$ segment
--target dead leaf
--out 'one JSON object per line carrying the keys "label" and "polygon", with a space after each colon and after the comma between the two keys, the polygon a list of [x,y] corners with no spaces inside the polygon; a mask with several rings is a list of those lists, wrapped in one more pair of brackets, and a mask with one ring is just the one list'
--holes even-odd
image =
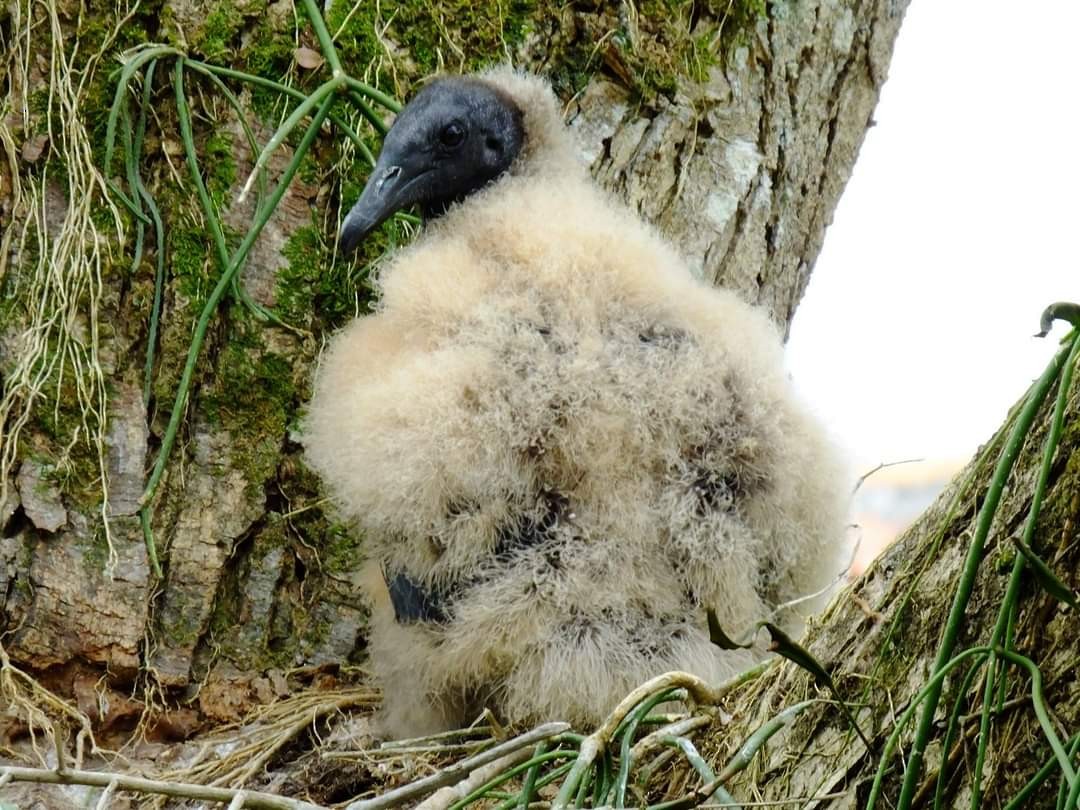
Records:
{"label": "dead leaf", "polygon": [[33,163],[38,160],[43,152],[48,139],[48,134],[40,134],[30,138],[23,143],[21,153],[22,159],[28,163]]}
{"label": "dead leaf", "polygon": [[294,50],[294,59],[299,66],[306,69],[313,70],[322,66],[325,61],[321,54],[314,50],[306,47],[300,47]]}

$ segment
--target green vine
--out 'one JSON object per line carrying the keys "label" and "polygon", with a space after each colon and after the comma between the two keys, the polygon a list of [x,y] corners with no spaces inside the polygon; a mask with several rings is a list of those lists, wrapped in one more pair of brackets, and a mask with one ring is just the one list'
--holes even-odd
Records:
{"label": "green vine", "polygon": [[[344,117],[333,110],[342,97],[355,105],[378,133],[386,133],[387,126],[368,101],[394,113],[401,108],[396,101],[375,88],[345,73],[315,0],[304,0],[305,9],[332,76],[308,95],[267,78],[191,59],[175,47],[149,44],[129,53],[120,71],[106,125],[105,166],[110,169],[116,149],[117,128],[120,132],[127,191],[110,178],[107,187],[134,217],[136,230],[134,263],[141,261],[145,227],[152,224],[158,245],[153,304],[144,370],[144,399],[149,401],[159,325],[164,277],[164,230],[158,208],[141,178],[139,165],[154,74],[161,60],[173,61],[171,79],[186,163],[221,272],[196,321],[165,432],[141,498],[139,514],[150,564],[158,579],[163,575],[151,523],[153,503],[176,441],[207,332],[227,291],[261,320],[288,326],[278,315],[251,300],[236,279],[250,251],[308,153],[324,121],[328,119],[346,135],[370,166],[375,164],[371,151]],[[249,146],[258,157],[239,198],[243,199],[257,181],[258,199],[252,224],[234,251],[230,252],[220,214],[205,184],[192,131],[192,117],[185,89],[185,75],[189,71],[208,77],[239,117]],[[226,80],[244,83],[279,93],[282,97],[297,103],[261,151]],[[266,167],[271,157],[306,119],[310,119],[290,160],[272,191],[266,192]],[[140,110],[133,126],[129,98],[139,80],[142,85]]]}
{"label": "green vine", "polygon": [[[982,672],[982,698],[974,767],[971,776],[971,808],[981,807],[983,774],[995,707],[1000,713],[1008,688],[1006,662],[1023,667],[1031,677],[1033,710],[1055,757],[1035,777],[1040,784],[1057,765],[1062,775],[1060,809],[1075,810],[1078,778],[1072,764],[1077,750],[1073,742],[1068,751],[1053,728],[1041,689],[1041,673],[1036,663],[1014,651],[1013,636],[1024,570],[1034,571],[1037,580],[1051,595],[1070,603],[1076,599],[1032,549],[1036,527],[1062,431],[1065,409],[1080,348],[1080,330],[1074,330],[1030,391],[1011,428],[977,517],[976,528],[953,600],[930,679],[897,721],[879,762],[865,810],[873,810],[881,796],[885,773],[891,762],[902,731],[921,705],[921,714],[907,762],[897,809],[912,809],[922,772],[922,762],[934,728],[945,675],[968,658],[977,658],[964,676],[943,737],[943,762],[937,776],[934,795],[934,810],[943,807],[945,787],[949,778],[948,754],[955,739],[961,707],[978,674]],[[954,653],[977,573],[984,560],[984,548],[999,507],[1003,490],[1046,398],[1056,383],[1058,391],[1038,476],[1026,518],[1022,540],[1016,542],[1023,552],[1016,555],[989,644]],[[1036,788],[1029,785],[1020,792],[1026,797]]]}

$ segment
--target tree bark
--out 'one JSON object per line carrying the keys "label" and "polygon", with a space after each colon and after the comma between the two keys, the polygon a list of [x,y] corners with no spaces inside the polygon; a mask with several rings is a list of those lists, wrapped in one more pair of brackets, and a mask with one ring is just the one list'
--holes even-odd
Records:
{"label": "tree bark", "polygon": [[[889,734],[931,675],[938,647],[1006,434],[1017,417],[1015,409],[1008,422],[917,522],[817,619],[804,643],[825,667],[846,699],[866,705],[857,714],[861,728],[872,740],[870,751],[852,735],[841,714],[826,705],[805,712],[796,723],[774,738],[756,771],[744,774],[736,789],[766,800],[840,794],[806,807],[864,807]],[[956,651],[989,644],[1017,551],[1012,542],[1021,537],[1031,504],[1054,406],[1052,394],[1043,405],[1011,475],[988,537],[961,626]],[[1030,574],[1024,574],[1016,622],[1015,648],[1041,669],[1043,697],[1059,733],[1066,741],[1080,724],[1080,693],[1076,676],[1080,631],[1075,612],[1044,591]],[[1004,712],[991,724],[979,807],[1003,807],[1052,754],[1031,705],[1031,683],[1027,673],[1013,667]],[[1080,503],[1077,475],[1080,441],[1075,428],[1080,390],[1074,383],[1068,393],[1064,432],[1055,456],[1034,537],[1037,550],[1070,589],[1077,591],[1078,550],[1074,532]],[[916,797],[932,798],[943,755],[941,742],[947,715],[960,700],[964,716],[957,744],[950,748],[950,771],[943,807],[970,807],[982,691],[978,677],[965,694],[959,693],[966,667],[960,666],[948,678]],[[741,710],[733,723],[712,739],[721,760],[745,734],[787,704],[815,694],[814,684],[804,671],[785,663],[734,700]],[[895,802],[915,724],[907,726],[884,780],[884,797]],[[1054,807],[1059,782],[1056,773],[1023,807]]]}
{"label": "tree bark", "polygon": [[[336,523],[294,437],[323,337],[368,305],[363,272],[332,254],[340,198],[352,199],[362,175],[331,127],[321,133],[309,165],[294,180],[242,272],[242,288],[252,300],[279,313],[290,328],[259,322],[234,296],[218,307],[197,367],[178,442],[153,503],[151,523],[165,571],[160,581],[151,570],[136,513],[164,434],[198,312],[220,274],[183,158],[172,87],[161,66],[154,83],[140,169],[166,220],[164,245],[147,229],[141,258],[133,264],[135,223],[105,190],[104,177],[123,177],[119,162],[102,171],[115,58],[124,48],[164,41],[193,56],[311,89],[318,73],[298,48],[318,50],[307,25],[287,0],[270,4],[152,0],[128,8],[119,28],[112,9],[15,1],[0,16],[6,53],[4,106],[0,110],[0,207],[6,223],[0,258],[0,371],[3,375],[6,499],[0,502],[0,626],[9,659],[79,705],[102,731],[129,729],[143,706],[126,698],[133,683],[181,736],[205,722],[236,719],[251,704],[281,693],[284,671],[363,661],[365,618],[357,579],[362,542]],[[400,96],[432,68],[467,69],[505,56],[552,77],[593,175],[668,234],[702,278],[736,289],[788,327],[871,119],[906,4],[905,0],[783,0],[759,15],[756,2],[700,4],[497,4],[480,16],[453,2],[441,19],[405,2],[327,10],[349,70]],[[187,74],[204,177],[228,227],[241,235],[253,216],[252,204],[235,201],[253,162],[240,121],[217,86]],[[264,143],[280,119],[283,101],[269,92],[234,84],[246,120]],[[834,658],[866,621],[849,602],[832,610],[818,644]],[[149,398],[142,391],[158,251],[168,271]],[[860,583],[858,593],[884,611],[898,551]],[[948,583],[955,561],[944,556],[927,582]],[[917,655],[932,650],[932,640],[907,633]],[[291,154],[287,145],[269,167],[278,176]],[[194,714],[175,710],[179,698],[193,698]],[[917,532],[900,547],[915,554]],[[110,698],[106,711],[90,684]],[[823,719],[820,734],[839,733]]]}

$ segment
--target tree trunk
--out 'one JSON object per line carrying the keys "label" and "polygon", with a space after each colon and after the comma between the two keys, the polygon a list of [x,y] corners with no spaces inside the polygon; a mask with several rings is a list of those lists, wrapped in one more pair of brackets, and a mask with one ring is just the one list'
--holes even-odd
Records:
{"label": "tree trunk", "polygon": [[[152,572],[137,512],[167,429],[197,318],[221,272],[184,157],[170,56],[162,59],[142,107],[133,91],[130,119],[115,122],[119,149],[143,108],[147,127],[137,167],[164,218],[164,243],[156,240],[149,218],[139,241],[137,221],[105,187],[106,176],[136,193],[119,158],[103,171],[117,54],[148,42],[165,42],[194,57],[310,90],[327,75],[302,7],[281,2],[150,0],[116,12],[110,5],[13,1],[0,14],[6,91],[0,114],[0,206],[5,224],[0,261],[0,372],[3,376],[0,574],[3,644],[11,662],[78,704],[102,733],[126,731],[142,715],[143,703],[128,698],[133,683],[169,734],[187,735],[207,721],[227,721],[285,689],[283,671],[363,661],[365,616],[356,579],[363,542],[335,521],[294,437],[322,339],[368,305],[367,263],[387,245],[375,242],[355,267],[333,255],[339,201],[353,199],[364,173],[336,127],[325,127],[244,265],[239,290],[214,310],[183,411],[179,436],[152,499],[150,523],[165,575]],[[716,3],[499,3],[481,13],[451,0],[432,12],[414,3],[338,3],[325,11],[347,70],[399,97],[434,69],[467,70],[504,57],[551,76],[594,175],[664,231],[705,279],[736,289],[788,326],[872,116],[906,0],[843,0]],[[236,201],[253,162],[241,121],[265,144],[289,101],[268,89],[226,81],[239,98],[239,116],[219,86],[188,69],[184,74],[202,172],[234,246],[254,217],[254,204]],[[818,644],[833,657],[869,646],[865,618],[850,601],[832,610]],[[861,582],[858,592],[875,605],[907,581],[888,560]],[[160,332],[150,339],[158,254],[165,268]],[[908,628],[900,640],[915,645],[905,655],[931,655],[935,639]],[[946,553],[923,581],[944,588],[957,563]],[[286,327],[258,320],[240,294],[275,312]],[[276,178],[290,157],[295,138],[269,164]],[[915,532],[901,546],[913,560],[924,543]],[[840,731],[822,719],[818,732],[829,745]],[[918,627],[942,597],[928,595]],[[150,346],[155,350],[147,389],[143,367]]]}

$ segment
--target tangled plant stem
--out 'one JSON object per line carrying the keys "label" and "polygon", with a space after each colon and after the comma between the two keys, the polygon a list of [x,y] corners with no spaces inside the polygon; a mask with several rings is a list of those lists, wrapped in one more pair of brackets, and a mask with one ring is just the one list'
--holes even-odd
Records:
{"label": "tangled plant stem", "polygon": [[[131,53],[121,69],[106,127],[105,165],[107,173],[115,152],[117,127],[122,126],[128,192],[109,179],[108,190],[128,208],[137,224],[136,261],[141,253],[144,225],[153,224],[158,243],[159,272],[155,275],[155,290],[144,378],[144,399],[149,399],[163,283],[164,238],[160,215],[139,174],[142,134],[156,62],[168,58],[174,59],[172,78],[185,158],[221,273],[198,317],[162,441],[140,501],[140,516],[150,567],[159,579],[163,574],[152,530],[152,506],[183,420],[196,367],[209,326],[227,289],[260,319],[285,325],[275,314],[251,300],[236,279],[254,243],[273,214],[325,120],[329,118],[343,130],[371,166],[375,158],[356,132],[344,119],[331,111],[336,100],[342,93],[357,103],[363,116],[382,134],[387,127],[367,102],[367,98],[394,112],[400,107],[392,98],[345,73],[315,0],[304,0],[305,8],[332,76],[308,96],[275,81],[193,60],[171,46],[147,45]],[[235,251],[230,255],[220,218],[202,178],[192,130],[192,119],[183,85],[187,68],[210,78],[237,113],[252,151],[256,151],[254,137],[242,114],[240,104],[222,80],[228,79],[250,83],[279,93],[299,102],[260,152],[238,199],[243,200],[257,179],[263,189],[268,160],[307,116],[313,117],[272,193],[257,204],[253,223]],[[130,134],[127,90],[144,67],[142,104],[134,137]]]}
{"label": "tangled plant stem", "polygon": [[[187,399],[195,369],[210,322],[223,295],[242,266],[252,246],[278,204],[299,167],[301,159],[310,147],[329,111],[333,98],[324,96],[312,121],[301,140],[293,159],[289,164],[267,202],[257,214],[253,225],[233,255],[210,295],[197,321],[178,389],[159,453],[142,497],[142,515],[144,531],[150,529],[149,512],[152,499],[165,468],[185,411]],[[177,59],[174,71],[174,84],[178,114],[190,171],[197,178],[197,188],[201,184],[191,131],[191,122],[183,87],[183,75],[184,61],[182,57]],[[148,552],[157,576],[161,577],[152,532],[146,534]]]}
{"label": "tangled plant stem", "polygon": [[[1038,476],[1026,520],[1022,541],[1023,546],[1030,549],[1063,425],[1064,413],[1080,343],[1080,339],[1075,339],[1061,352],[1066,354],[1061,370],[1057,396]],[[993,650],[987,660],[976,759],[971,782],[972,786],[971,809],[976,810],[980,806],[982,778],[989,741],[991,712],[994,702],[994,689],[998,689],[998,704],[1003,703],[1007,687],[1005,667],[999,667],[999,657]],[[990,642],[992,648],[1003,645],[1006,657],[1011,655],[1013,622],[1018,607],[1020,587],[1026,560],[1023,554],[1017,554]],[[943,763],[939,787],[943,786],[947,766]],[[1067,775],[1070,767],[1067,758],[1062,761],[1063,772]],[[943,791],[939,790],[935,796],[935,808],[940,807],[940,797]],[[1034,706],[1037,714],[1041,707],[1041,701]],[[1025,658],[1029,670],[1035,665]],[[1036,667],[1032,677],[1041,677]],[[960,690],[958,703],[966,691]]]}

